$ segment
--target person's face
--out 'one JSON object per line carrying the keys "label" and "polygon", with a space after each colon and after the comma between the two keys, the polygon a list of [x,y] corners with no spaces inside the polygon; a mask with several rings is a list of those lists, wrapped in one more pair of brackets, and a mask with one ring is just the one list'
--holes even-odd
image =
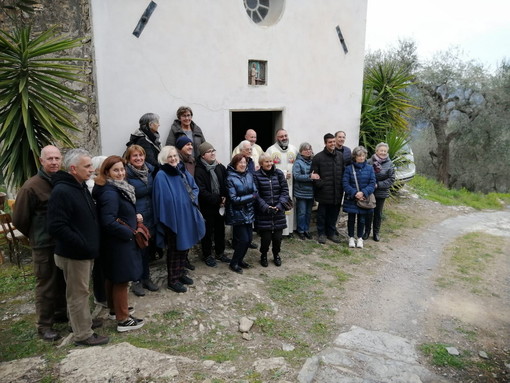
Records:
{"label": "person's face", "polygon": [[241,149],[241,153],[242,153],[244,157],[251,157],[252,155],[252,149],[251,145],[246,145]]}
{"label": "person's face", "polygon": [[160,125],[159,121],[154,121],[149,124],[149,127],[152,132],[157,132],[160,126]]}
{"label": "person's face", "polygon": [[283,146],[287,146],[289,142],[288,135],[286,131],[284,130],[282,130],[278,132],[277,137],[276,137],[278,142]]}
{"label": "person's face", "polygon": [[216,159],[216,151],[215,149],[211,149],[204,153],[204,154],[202,157],[207,163],[212,164]]}
{"label": "person's face", "polygon": [[180,118],[181,126],[189,127],[191,123],[192,119],[192,115],[191,112],[187,111],[182,114],[181,114]]}
{"label": "person's face", "polygon": [[337,134],[335,138],[336,138],[336,145],[338,148],[342,148],[345,143],[346,137],[345,133],[341,132]]}
{"label": "person's face", "polygon": [[141,152],[137,150],[137,151],[132,152],[129,159],[129,163],[133,166],[138,169],[140,169],[143,167],[145,160],[145,155]]}
{"label": "person's face", "polygon": [[179,158],[178,154],[176,150],[172,150],[168,153],[167,158],[167,163],[174,167],[176,167],[180,161]]}
{"label": "person's face", "polygon": [[87,180],[91,177],[94,172],[94,169],[91,161],[91,157],[87,156],[83,156],[80,160],[76,165],[70,165],[70,173],[74,176],[77,181],[81,183]]}
{"label": "person's face", "polygon": [[358,153],[356,156],[356,161],[357,163],[361,163],[365,162],[366,158],[366,155],[363,153]]}
{"label": "person's face", "polygon": [[312,148],[307,148],[309,149],[303,149],[300,154],[305,157],[310,157],[312,154]]}
{"label": "person's face", "polygon": [[328,138],[326,141],[326,147],[329,152],[333,152],[333,151],[335,148],[336,142],[335,138]]}
{"label": "person's face", "polygon": [[272,159],[267,159],[262,162],[262,169],[266,171],[268,171],[272,168],[273,164],[273,163]]}
{"label": "person's face", "polygon": [[243,172],[245,171],[247,166],[247,162],[245,158],[244,157],[237,163],[236,168],[236,170],[239,172]]}
{"label": "person's face", "polygon": [[245,139],[249,141],[253,146],[256,143],[257,139],[257,135],[255,131],[251,130],[250,130],[246,132]]}
{"label": "person's face", "polygon": [[45,148],[41,155],[40,161],[43,169],[46,173],[51,174],[56,173],[59,169],[60,171],[62,158],[60,151],[56,148]]}
{"label": "person's face", "polygon": [[117,181],[121,181],[124,180],[125,176],[125,168],[123,163],[122,162],[118,162],[112,166],[108,171],[108,177],[112,179]]}
{"label": "person's face", "polygon": [[189,142],[185,145],[184,145],[182,149],[181,148],[182,153],[189,156],[192,155],[193,151],[193,146],[191,142]]}
{"label": "person's face", "polygon": [[380,146],[376,151],[376,155],[379,157],[383,159],[387,157],[388,155],[388,148],[385,146]]}

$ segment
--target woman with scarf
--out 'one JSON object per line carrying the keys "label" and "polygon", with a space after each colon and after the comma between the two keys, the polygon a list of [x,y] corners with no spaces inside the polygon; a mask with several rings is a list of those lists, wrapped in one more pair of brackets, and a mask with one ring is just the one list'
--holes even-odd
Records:
{"label": "woman with scarf", "polygon": [[191,140],[193,148],[192,158],[198,156],[200,143],[201,144],[206,141],[203,133],[200,127],[193,121],[193,112],[191,108],[187,106],[182,106],[177,109],[176,115],[177,119],[173,122],[168,136],[166,141],[166,145],[176,146],[178,137],[185,136]]}
{"label": "woman with scarf", "polygon": [[185,274],[185,263],[189,249],[200,241],[205,233],[205,224],[201,214],[198,209],[198,197],[199,189],[190,173],[185,168],[184,164],[180,162],[178,153],[176,148],[172,146],[164,146],[157,159],[161,167],[154,180],[153,197],[153,208],[156,227],[156,246],[161,247],[167,245],[167,257],[168,289],[181,293],[188,291],[185,285],[192,285],[194,281]]}
{"label": "woman with scarf", "polygon": [[382,213],[385,201],[390,195],[390,190],[395,181],[395,172],[393,164],[388,155],[389,147],[387,143],[381,142],[375,147],[375,153],[367,162],[372,165],[375,173],[376,181],[376,188],[374,193],[376,200],[376,205],[373,214],[369,214],[366,218],[365,227],[363,238],[365,240],[369,238],[372,228],[374,241],[380,241],[380,230],[382,218]]}
{"label": "woman with scarf", "polygon": [[110,313],[117,321],[117,331],[122,332],[140,329],[144,323],[142,319],[138,319],[132,316],[133,309],[128,306],[128,282],[139,280],[142,270],[141,250],[137,247],[133,232],[141,218],[136,212],[136,203],[135,190],[125,179],[125,161],[121,157],[113,155],[105,159],[98,175],[95,179],[95,185],[93,189],[93,196],[96,201],[101,232],[101,256],[103,260],[107,300]]}
{"label": "woman with scarf", "polygon": [[255,172],[254,177],[258,193],[255,212],[256,216],[255,221],[255,227],[261,239],[261,244],[260,248],[261,256],[260,262],[263,267],[268,267],[267,253],[272,242],[272,251],[274,264],[279,267],[282,263],[280,255],[283,229],[287,228],[284,205],[288,205],[290,198],[288,185],[284,173],[280,170],[276,168],[270,155],[263,153],[259,158],[260,169]]}
{"label": "woman with scarf", "polygon": [[157,159],[161,149],[160,137],[158,131],[160,124],[158,115],[153,113],[146,113],[140,118],[139,123],[140,127],[130,136],[130,141],[125,145],[128,147],[135,144],[141,146],[145,151],[146,155],[145,161],[155,167],[159,166]]}
{"label": "woman with scarf", "polygon": [[126,169],[127,177],[127,182],[134,187],[136,199],[136,212],[141,215],[144,224],[148,229],[151,235],[149,242],[149,246],[142,250],[142,263],[143,269],[141,279],[132,283],[131,288],[132,292],[138,296],[145,296],[144,287],[150,291],[158,291],[159,287],[151,280],[150,275],[149,263],[150,259],[154,259],[157,251],[153,237],[154,235],[154,223],[152,203],[152,198],[153,180],[155,168],[150,164],[145,161],[146,153],[144,149],[138,145],[132,145],[126,150],[125,157],[127,161]]}

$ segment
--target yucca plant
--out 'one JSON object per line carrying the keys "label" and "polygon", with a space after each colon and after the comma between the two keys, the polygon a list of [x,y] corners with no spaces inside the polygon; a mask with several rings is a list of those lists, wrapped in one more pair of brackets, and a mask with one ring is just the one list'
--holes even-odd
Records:
{"label": "yucca plant", "polygon": [[59,36],[54,27],[33,38],[30,26],[19,26],[11,34],[0,30],[0,165],[7,184],[12,188],[18,187],[29,177],[36,174],[41,147],[50,144],[72,147],[71,131],[79,131],[74,122],[75,115],[68,105],[72,102],[84,102],[85,98],[64,83],[81,81],[82,68],[77,62],[82,59],[61,56],[65,52],[81,45],[80,39],[70,39]]}

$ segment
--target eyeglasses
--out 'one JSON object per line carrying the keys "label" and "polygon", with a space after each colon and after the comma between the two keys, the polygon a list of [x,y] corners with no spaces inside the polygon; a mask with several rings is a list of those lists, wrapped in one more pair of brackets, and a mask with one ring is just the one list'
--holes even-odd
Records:
{"label": "eyeglasses", "polygon": [[216,152],[216,150],[214,149],[212,149],[205,152],[207,154],[211,154]]}
{"label": "eyeglasses", "polygon": [[193,116],[190,114],[184,114],[180,116],[186,118],[190,118]]}

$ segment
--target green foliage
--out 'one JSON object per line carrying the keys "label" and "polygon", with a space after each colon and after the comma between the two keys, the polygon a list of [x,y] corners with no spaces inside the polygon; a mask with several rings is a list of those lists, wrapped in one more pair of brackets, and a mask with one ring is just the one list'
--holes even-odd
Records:
{"label": "green foliage", "polygon": [[35,278],[33,275],[29,276],[23,276],[23,270],[14,265],[3,265],[0,269],[0,279],[3,283],[0,283],[0,299],[3,300],[12,296],[17,296],[25,292],[32,291],[35,287]]}
{"label": "green foliage", "polygon": [[459,356],[450,355],[446,349],[447,345],[435,343],[431,343],[427,344],[422,344],[419,349],[427,356],[432,357],[432,363],[437,366],[448,366],[460,369],[466,365],[465,361]]}
{"label": "green foliage", "polygon": [[66,105],[70,102],[85,102],[79,92],[62,83],[66,81],[72,82],[80,81],[81,69],[75,62],[80,59],[59,56],[65,51],[81,46],[79,38],[73,40],[58,36],[54,27],[34,37],[29,26],[16,27],[12,35],[0,29],[0,166],[6,181],[10,186],[17,187],[36,172],[41,148],[49,144],[57,144],[72,147],[73,143],[69,132],[78,130],[73,122],[74,112]]}
{"label": "green foliage", "polygon": [[495,209],[499,210],[505,208],[505,200],[507,204],[510,200],[510,194],[493,193],[485,194],[471,192],[465,189],[456,190],[447,188],[438,182],[422,176],[416,176],[409,184],[417,194],[423,198],[438,202],[444,205],[454,206],[461,205],[469,206],[478,210],[485,209]]}

